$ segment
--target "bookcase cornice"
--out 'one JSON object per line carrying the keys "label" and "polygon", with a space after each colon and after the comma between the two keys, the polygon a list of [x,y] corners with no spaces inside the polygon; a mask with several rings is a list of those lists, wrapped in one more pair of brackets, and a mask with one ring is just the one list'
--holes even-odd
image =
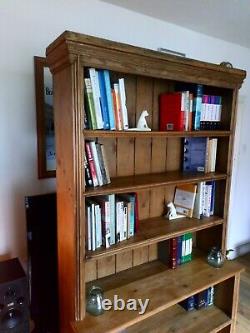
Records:
{"label": "bookcase cornice", "polygon": [[47,61],[52,72],[58,71],[61,67],[68,65],[76,60],[78,55],[83,65],[104,68],[111,68],[129,73],[134,73],[141,75],[187,82],[194,82],[209,85],[226,88],[239,88],[243,82],[246,75],[245,70],[226,68],[222,66],[188,58],[184,58],[166,54],[152,50],[121,43],[115,42],[100,38],[68,31],[64,31],[53,43],[48,46],[46,53],[47,57]]}

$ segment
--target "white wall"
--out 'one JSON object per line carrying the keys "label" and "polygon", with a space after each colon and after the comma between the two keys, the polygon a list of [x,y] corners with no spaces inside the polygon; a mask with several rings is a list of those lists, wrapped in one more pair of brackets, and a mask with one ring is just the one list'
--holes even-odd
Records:
{"label": "white wall", "polygon": [[[66,29],[107,38],[153,49],[163,47],[180,51],[186,53],[188,57],[219,63],[223,60],[228,60],[236,66],[247,70],[250,69],[250,50],[245,48],[216,39],[170,24],[98,1],[76,0],[72,1],[62,0],[44,1],[24,0],[6,0],[0,2],[0,98],[0,207],[0,258],[6,256],[18,256],[22,258],[26,258],[24,196],[53,190],[56,186],[53,180],[37,180],[36,137],[33,55],[43,56],[47,45]],[[247,107],[250,101],[248,92],[250,87],[250,80],[247,79],[241,91],[241,100],[238,123],[232,197],[228,246],[234,248],[241,244],[250,242],[250,229],[248,225],[250,215],[248,211],[250,188],[250,182],[247,176],[248,167],[250,163],[249,144],[247,140],[248,125],[250,121],[250,113]]]}

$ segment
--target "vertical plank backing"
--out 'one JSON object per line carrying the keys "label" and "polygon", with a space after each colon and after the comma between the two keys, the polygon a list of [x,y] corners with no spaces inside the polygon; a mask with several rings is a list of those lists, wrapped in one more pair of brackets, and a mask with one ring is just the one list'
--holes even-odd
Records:
{"label": "vertical plank backing", "polygon": [[[149,114],[147,118],[147,123],[150,128],[152,124],[152,113],[153,91],[153,79],[144,77],[137,76],[137,86],[136,93],[137,91],[136,108],[136,122],[140,116],[140,115],[143,110],[147,110]],[[145,139],[137,138],[135,141],[135,165],[134,174],[147,174],[151,172],[151,139],[143,138]],[[150,215],[150,191],[138,192],[139,218],[140,219],[148,218]],[[133,266],[138,265],[148,261],[148,246],[139,249],[133,250]]]}
{"label": "vertical plank backing", "polygon": [[[104,144],[107,161],[111,179],[117,175],[117,141],[116,139],[106,138],[100,138],[97,142]],[[115,266],[116,264],[115,255],[112,256],[103,258],[98,260],[96,265],[97,269],[97,273],[96,274],[98,279],[102,277],[110,275],[115,273]]]}
{"label": "vertical plank backing", "polygon": [[239,300],[240,282],[240,274],[236,274],[234,283],[233,298],[232,313],[232,317],[231,333],[235,333],[236,332],[237,316]]}
{"label": "vertical plank backing", "polygon": [[[119,138],[121,139],[117,139],[117,176],[122,176],[133,175],[134,173],[134,139],[132,138]],[[123,269],[127,269],[131,267],[132,267],[132,249],[131,251],[127,251],[121,254],[117,254],[116,257],[116,272],[122,271]]]}
{"label": "vertical plank backing", "polygon": [[97,261],[89,261],[85,262],[85,281],[86,283],[90,281],[96,280],[97,278]]}

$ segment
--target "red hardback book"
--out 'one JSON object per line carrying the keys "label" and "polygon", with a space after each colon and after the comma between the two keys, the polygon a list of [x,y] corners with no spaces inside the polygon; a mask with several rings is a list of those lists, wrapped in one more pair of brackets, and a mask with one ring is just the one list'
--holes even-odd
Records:
{"label": "red hardback book", "polygon": [[181,92],[176,92],[172,93],[167,93],[161,94],[159,98],[160,118],[160,131],[181,131],[185,130],[185,113],[184,106],[183,93]]}
{"label": "red hardback book", "polygon": [[169,264],[170,268],[175,269],[177,266],[177,238],[174,238],[170,239],[170,251]]}
{"label": "red hardback book", "polygon": [[92,179],[93,181],[93,186],[98,186],[98,183],[96,171],[92,154],[89,142],[86,142],[85,145],[85,149],[88,162]]}

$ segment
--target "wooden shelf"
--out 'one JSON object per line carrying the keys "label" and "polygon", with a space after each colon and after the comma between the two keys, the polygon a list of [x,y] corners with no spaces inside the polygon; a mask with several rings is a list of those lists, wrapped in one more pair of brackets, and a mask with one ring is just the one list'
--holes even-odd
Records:
{"label": "wooden shelf", "polygon": [[107,249],[103,248],[99,249],[95,251],[86,251],[86,260],[90,261],[98,259],[129,250],[141,247],[166,240],[171,238],[176,237],[188,232],[195,232],[204,229],[210,228],[216,225],[222,224],[224,221],[221,217],[213,216],[209,218],[199,219],[182,218],[171,222],[167,220],[163,217],[158,217],[142,220],[140,222],[139,226],[139,230],[134,236],[127,240],[114,245]]}
{"label": "wooden shelf", "polygon": [[141,131],[118,131],[98,130],[84,130],[83,133],[85,137],[90,138],[102,137],[113,138],[122,138],[120,137],[128,138],[132,137],[136,138],[159,137],[225,137],[230,136],[231,132],[223,130],[197,131],[170,131],[166,132],[162,131],[147,131],[149,132]]}
{"label": "wooden shelf", "polygon": [[222,268],[216,269],[208,265],[204,257],[199,256],[187,264],[181,265],[175,270],[166,269],[165,265],[158,261],[141,265],[102,279],[94,281],[91,284],[100,285],[104,291],[104,297],[113,300],[115,294],[126,301],[132,298],[145,300],[150,299],[149,304],[146,312],[141,315],[136,311],[114,311],[113,309],[105,312],[102,316],[96,317],[86,314],[84,321],[73,322],[74,331],[80,333],[105,333],[117,332],[135,324],[175,305],[186,298],[203,290],[212,285],[215,285],[240,273],[243,269],[241,265],[235,262],[226,262]]}
{"label": "wooden shelf", "polygon": [[170,333],[168,332],[182,333],[184,332],[183,328],[185,328],[185,333],[192,333],[196,332],[203,333],[213,333],[217,332],[227,326],[231,324],[231,320],[223,311],[218,308],[214,306],[204,309],[198,310],[200,311],[195,310],[190,312],[185,311],[180,305],[176,305],[168,309],[162,311],[154,316],[148,318],[141,322],[130,327],[126,329],[126,333]]}
{"label": "wooden shelf", "polygon": [[178,171],[171,171],[169,172],[163,173],[145,174],[132,176],[116,177],[111,179],[111,184],[105,185],[100,187],[90,188],[86,188],[84,195],[88,197],[92,196],[108,194],[115,193],[119,193],[136,192],[140,190],[145,190],[153,188],[158,187],[169,185],[173,185],[189,183],[194,183],[203,181],[214,180],[218,180],[227,179],[227,174],[218,172],[212,173],[197,173],[193,174],[185,173]]}

